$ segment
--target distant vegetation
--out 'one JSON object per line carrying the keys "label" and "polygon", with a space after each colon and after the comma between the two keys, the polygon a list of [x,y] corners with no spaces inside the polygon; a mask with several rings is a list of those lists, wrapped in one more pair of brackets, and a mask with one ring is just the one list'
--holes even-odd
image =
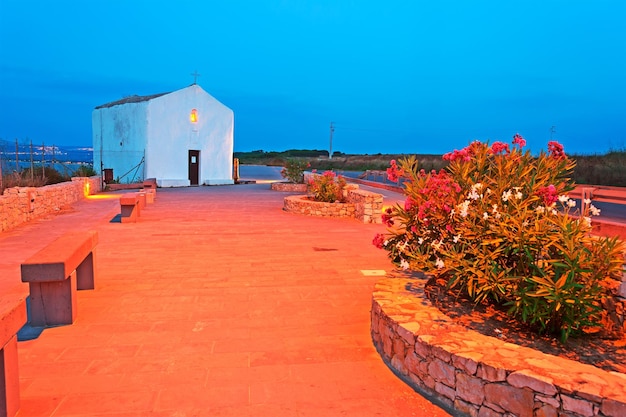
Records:
{"label": "distant vegetation", "polygon": [[[311,164],[310,169],[325,170],[348,171],[384,170],[388,167],[391,159],[398,159],[410,155],[394,154],[353,155],[335,152],[332,159],[328,159],[328,151],[318,150],[294,150],[279,152],[266,152],[262,150],[247,152],[235,152],[235,157],[239,159],[241,164],[250,165],[284,166],[288,159],[300,158]],[[573,175],[574,183],[626,187],[626,150],[620,150],[601,155],[568,155],[577,162]],[[438,170],[446,166],[447,162],[442,160],[441,155],[417,155],[419,166],[427,171],[434,169]]]}
{"label": "distant vegetation", "polygon": [[27,168],[17,172],[13,171],[3,175],[0,179],[0,196],[5,189],[15,187],[37,187],[70,181],[72,177],[85,177],[97,175],[91,166],[84,165],[72,172],[62,172],[50,167],[46,167],[36,166],[32,168]]}

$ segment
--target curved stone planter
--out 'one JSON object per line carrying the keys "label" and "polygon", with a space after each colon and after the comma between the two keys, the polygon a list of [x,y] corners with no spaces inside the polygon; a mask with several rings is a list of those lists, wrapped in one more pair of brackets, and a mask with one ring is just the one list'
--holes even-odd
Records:
{"label": "curved stone planter", "polygon": [[435,398],[449,408],[473,417],[519,416],[524,417],[585,417],[598,416],[615,417],[626,416],[626,374],[605,371],[596,367],[544,353],[481,334],[456,324],[428,301],[422,292],[426,279],[402,278],[383,278],[376,283],[373,295],[371,318],[371,331],[374,344],[383,359],[397,375],[418,391]]}
{"label": "curved stone planter", "polygon": [[275,182],[271,184],[271,190],[275,191],[290,192],[306,193],[308,189],[307,184],[303,183],[302,184],[285,182]]}
{"label": "curved stone planter", "polygon": [[324,217],[334,217],[341,218],[343,217],[354,218],[355,210],[354,204],[348,203],[334,203],[320,202],[312,200],[307,196],[301,195],[294,196],[289,196],[284,198],[284,211],[293,212],[305,215]]}

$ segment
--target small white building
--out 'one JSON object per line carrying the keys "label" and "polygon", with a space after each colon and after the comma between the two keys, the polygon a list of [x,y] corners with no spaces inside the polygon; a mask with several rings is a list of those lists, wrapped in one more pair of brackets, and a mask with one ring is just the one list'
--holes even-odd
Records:
{"label": "small white building", "polygon": [[125,183],[136,182],[148,178],[156,178],[158,187],[173,187],[199,185],[233,184],[234,112],[194,83],[188,87],[173,92],[146,96],[132,96],[96,107],[92,114],[92,131],[95,169],[112,175],[112,179]]}

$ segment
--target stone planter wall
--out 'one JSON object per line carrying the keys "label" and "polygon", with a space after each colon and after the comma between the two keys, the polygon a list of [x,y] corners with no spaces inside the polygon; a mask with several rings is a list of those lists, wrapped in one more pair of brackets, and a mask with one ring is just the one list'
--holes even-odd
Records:
{"label": "stone planter wall", "polygon": [[[354,188],[347,191],[346,200],[355,205],[355,218],[365,223],[375,223],[379,224],[382,223],[382,218],[383,196],[380,194]],[[352,187],[356,187],[353,183]]]}
{"label": "stone planter wall", "polygon": [[52,212],[58,211],[61,207],[75,202],[87,196],[101,191],[101,179],[98,175],[93,177],[74,177],[71,181],[40,187],[15,187],[6,189],[0,197],[0,232],[9,230],[31,220]]}
{"label": "stone planter wall", "polygon": [[306,193],[308,188],[307,184],[302,184],[283,182],[275,182],[271,184],[271,190],[276,191],[287,192],[291,192]]}
{"label": "stone planter wall", "polygon": [[320,202],[311,200],[305,195],[297,195],[285,197],[283,210],[310,216],[329,217],[343,218],[342,217],[354,218],[355,210],[354,204],[348,203],[334,203]]}
{"label": "stone planter wall", "polygon": [[314,201],[303,195],[287,196],[284,200],[283,210],[311,216],[349,218],[354,218],[365,223],[382,223],[382,213],[383,195],[358,189],[358,185],[352,185],[345,190],[346,203],[329,203]]}
{"label": "stone planter wall", "polygon": [[472,417],[585,417],[598,416],[615,417],[626,416],[626,374],[605,371],[593,366],[550,355],[478,333],[456,324],[427,301],[423,293],[424,280],[407,278],[384,278],[375,285],[371,315],[371,331],[374,344],[384,360],[398,376],[419,391],[438,400],[447,407]]}

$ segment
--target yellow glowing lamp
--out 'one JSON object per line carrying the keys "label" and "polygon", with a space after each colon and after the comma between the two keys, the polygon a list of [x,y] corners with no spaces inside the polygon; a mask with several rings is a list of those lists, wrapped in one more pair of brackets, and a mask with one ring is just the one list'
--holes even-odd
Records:
{"label": "yellow glowing lamp", "polygon": [[190,119],[191,123],[197,123],[198,119],[197,109],[192,109],[191,113],[190,114]]}

